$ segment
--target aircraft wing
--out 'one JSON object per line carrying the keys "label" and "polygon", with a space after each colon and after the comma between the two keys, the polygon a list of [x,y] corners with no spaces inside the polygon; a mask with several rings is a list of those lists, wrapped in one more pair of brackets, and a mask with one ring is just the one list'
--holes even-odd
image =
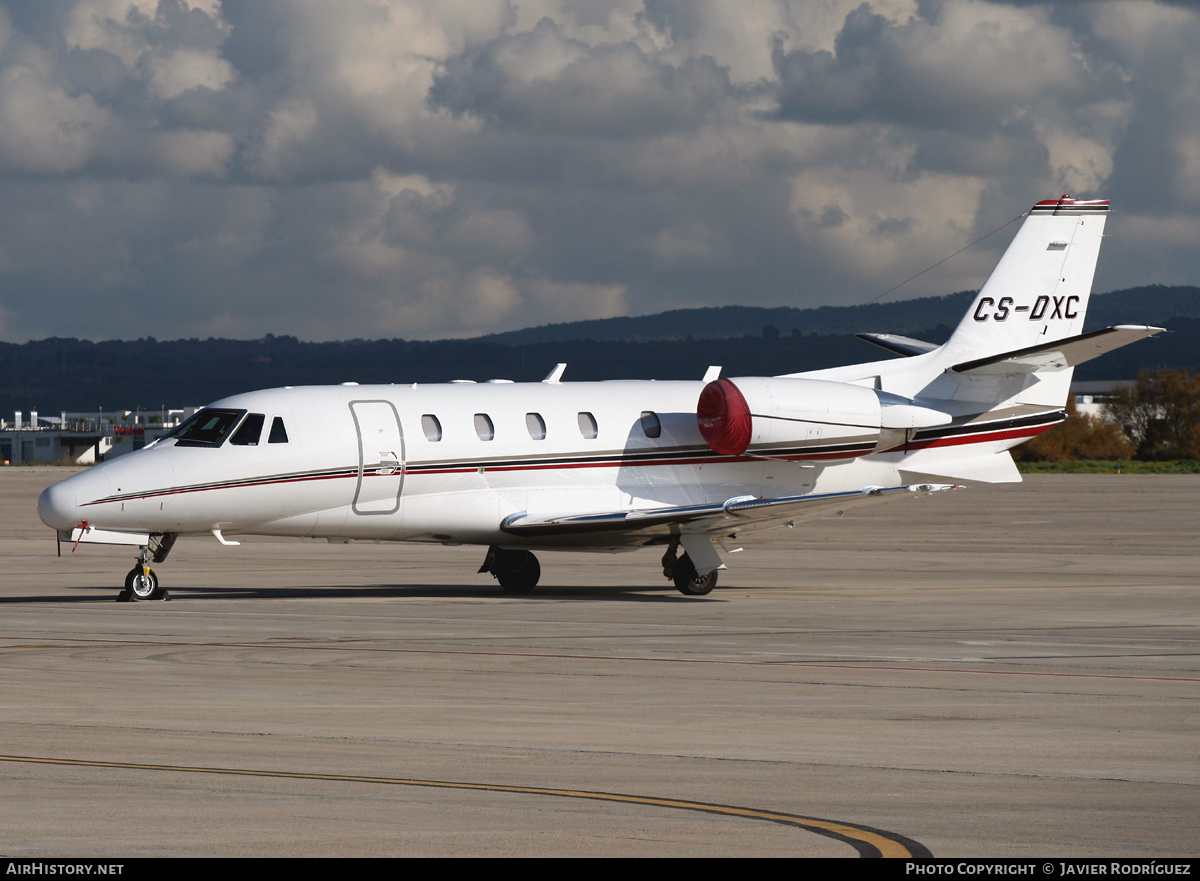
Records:
{"label": "aircraft wing", "polygon": [[1051,342],[954,365],[951,369],[955,372],[979,375],[1008,375],[1072,367],[1146,337],[1165,332],[1164,328],[1145,326],[1118,325]]}
{"label": "aircraft wing", "polygon": [[702,534],[715,535],[770,525],[812,519],[889,498],[929,494],[958,488],[951,484],[916,484],[889,488],[870,486],[854,491],[762,499],[749,496],[735,497],[721,504],[682,506],[596,514],[532,517],[525,513],[512,514],[501,522],[501,530],[515,536],[533,538],[608,534],[636,545],[639,537],[675,534]]}

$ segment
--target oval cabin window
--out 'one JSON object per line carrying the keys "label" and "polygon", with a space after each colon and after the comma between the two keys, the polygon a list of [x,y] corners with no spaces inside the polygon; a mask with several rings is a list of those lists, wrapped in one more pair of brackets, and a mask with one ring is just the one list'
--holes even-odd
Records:
{"label": "oval cabin window", "polygon": [[591,412],[578,412],[578,425],[581,435],[586,439],[593,439],[597,437],[598,433],[597,421]]}
{"label": "oval cabin window", "polygon": [[661,424],[657,415],[651,411],[642,411],[640,419],[641,427],[646,437],[651,438],[658,438],[661,434]]}
{"label": "oval cabin window", "polygon": [[432,442],[439,442],[442,438],[442,429],[439,418],[432,414],[424,414],[421,418],[421,423],[426,440]]}
{"label": "oval cabin window", "polygon": [[488,415],[483,413],[477,413],[474,417],[474,422],[476,433],[481,440],[490,441],[494,439],[494,426],[492,421]]}
{"label": "oval cabin window", "polygon": [[531,438],[535,440],[543,440],[546,436],[546,425],[542,416],[534,411],[526,414],[527,429]]}

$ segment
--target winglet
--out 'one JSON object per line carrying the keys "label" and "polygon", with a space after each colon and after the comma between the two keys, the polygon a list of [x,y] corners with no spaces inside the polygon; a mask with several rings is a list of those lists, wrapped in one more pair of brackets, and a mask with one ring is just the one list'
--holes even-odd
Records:
{"label": "winglet", "polygon": [[562,376],[568,364],[564,362],[562,363],[558,363],[554,368],[541,382],[552,384],[559,384]]}
{"label": "winglet", "polygon": [[702,379],[702,382],[709,383],[717,380],[720,376],[722,370],[722,366],[709,366]]}

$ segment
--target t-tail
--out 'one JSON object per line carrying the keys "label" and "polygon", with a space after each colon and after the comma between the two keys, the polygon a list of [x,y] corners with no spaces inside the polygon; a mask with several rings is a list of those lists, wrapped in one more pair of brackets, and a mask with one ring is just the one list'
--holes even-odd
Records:
{"label": "t-tail", "polygon": [[1110,201],[1078,200],[1066,196],[1037,203],[947,342],[941,346],[887,334],[859,334],[863,339],[910,357],[803,375],[873,386],[885,404],[887,397],[944,415],[946,424],[918,426],[888,452],[901,455],[900,472],[994,482],[1020,479],[1006,451],[1064,420],[1074,366],[1162,330],[1154,327],[1125,325],[1084,332],[1084,323]]}
{"label": "t-tail", "polygon": [[938,351],[937,363],[956,387],[947,398],[1002,404],[1015,397],[1022,405],[1065,407],[1074,366],[1156,332],[1158,328],[1120,326],[1084,333],[1084,325],[1110,201],[1106,200],[1076,200],[1066,195],[1037,203],[948,341]]}
{"label": "t-tail", "polygon": [[1071,337],[1082,332],[1109,206],[1109,200],[1074,200],[1066,196],[1037,203],[942,351],[945,357],[957,363],[1001,354]]}

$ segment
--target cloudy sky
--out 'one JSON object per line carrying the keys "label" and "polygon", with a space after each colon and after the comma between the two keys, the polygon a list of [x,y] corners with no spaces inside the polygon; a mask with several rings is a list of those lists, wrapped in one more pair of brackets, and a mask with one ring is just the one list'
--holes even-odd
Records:
{"label": "cloudy sky", "polygon": [[[0,339],[16,342],[52,336],[106,338],[294,335],[304,339],[464,336],[543,323],[732,303],[803,306],[862,303],[1016,216],[1038,199],[1064,194],[1114,200],[1097,290],[1149,283],[1200,284],[1200,16],[1196,4],[1129,0],[1051,3],[917,0],[272,0],[0,0]],[[978,287],[1015,225],[891,296],[895,299]]]}

